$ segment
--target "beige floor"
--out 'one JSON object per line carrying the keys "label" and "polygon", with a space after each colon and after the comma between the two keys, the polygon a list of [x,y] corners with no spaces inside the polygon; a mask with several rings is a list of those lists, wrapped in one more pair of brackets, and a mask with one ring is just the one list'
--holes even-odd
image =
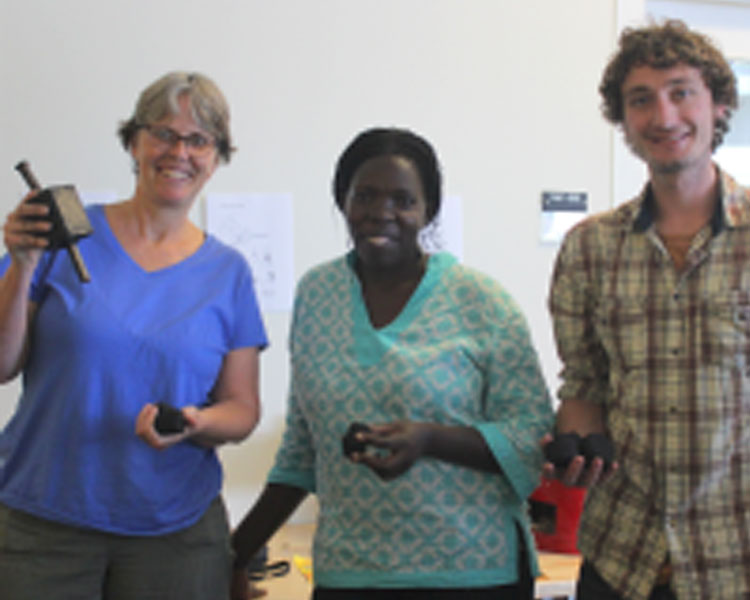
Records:
{"label": "beige floor", "polygon": [[[269,593],[264,597],[268,600],[308,600],[311,590],[311,584],[293,562],[295,556],[310,557],[312,534],[315,528],[311,523],[301,525],[285,525],[272,539],[269,544],[269,561],[285,559],[290,560],[292,564],[289,574],[285,576],[266,580],[259,583],[258,587],[264,589]],[[580,563],[580,557],[576,555],[547,553],[539,553],[542,575],[537,579],[535,590],[536,598],[572,597],[574,593],[574,584]]]}

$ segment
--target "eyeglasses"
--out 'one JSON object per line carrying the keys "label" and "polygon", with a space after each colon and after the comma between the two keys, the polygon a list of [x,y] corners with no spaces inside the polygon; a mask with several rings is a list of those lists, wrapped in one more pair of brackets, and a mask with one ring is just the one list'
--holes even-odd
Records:
{"label": "eyeglasses", "polygon": [[157,141],[167,146],[171,147],[181,141],[184,142],[189,152],[194,155],[205,155],[216,146],[213,139],[198,132],[194,132],[186,135],[182,135],[169,127],[165,126],[151,125],[143,125],[142,127]]}

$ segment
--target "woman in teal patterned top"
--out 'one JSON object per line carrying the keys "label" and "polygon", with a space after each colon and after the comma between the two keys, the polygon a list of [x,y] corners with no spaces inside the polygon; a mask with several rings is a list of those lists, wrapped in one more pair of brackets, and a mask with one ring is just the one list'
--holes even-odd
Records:
{"label": "woman in teal patterned top", "polygon": [[[315,586],[313,600],[532,598],[537,565],[524,504],[538,482],[543,460],[538,441],[552,425],[551,404],[523,316],[509,295],[494,281],[443,253],[428,255],[419,247],[418,234],[439,212],[442,179],[433,149],[423,138],[401,129],[371,129],[358,135],[339,158],[334,181],[334,197],[347,222],[355,250],[308,272],[298,285],[290,337],[291,381],[286,432],[264,491],[232,536],[237,561],[233,600],[249,598],[244,566],[309,493],[317,493],[320,508],[313,549]],[[347,458],[342,452],[342,438],[351,422],[365,422],[371,430],[356,435],[366,449]]]}

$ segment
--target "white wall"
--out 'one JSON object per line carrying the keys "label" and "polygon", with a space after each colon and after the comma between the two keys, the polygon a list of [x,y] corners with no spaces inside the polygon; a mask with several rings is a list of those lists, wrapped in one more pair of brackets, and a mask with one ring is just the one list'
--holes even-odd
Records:
{"label": "white wall", "polygon": [[[549,275],[556,248],[538,244],[540,194],[544,190],[587,190],[592,211],[612,205],[611,130],[598,113],[597,81],[615,42],[616,0],[274,0],[107,0],[0,0],[0,214],[10,211],[26,187],[11,167],[21,158],[28,158],[44,184],[74,182],[81,191],[116,191],[125,198],[133,187],[129,161],[113,136],[118,121],[129,115],[139,90],[169,69],[201,70],[216,80],[226,93],[233,110],[233,127],[239,151],[230,165],[219,170],[209,185],[212,192],[291,192],[295,202],[295,276],[344,250],[344,233],[328,192],[333,163],[342,148],[358,130],[374,125],[408,126],[430,138],[442,158],[447,193],[460,196],[464,203],[464,261],[493,275],[508,288],[526,312],[550,387],[556,387],[557,362],[545,305]],[[270,464],[282,429],[287,372],[285,344],[289,314],[265,315],[273,346],[262,357],[263,422],[247,442],[221,452],[227,468],[227,493],[233,520],[255,498]],[[17,384],[0,389],[0,423],[10,414],[17,394]]]}

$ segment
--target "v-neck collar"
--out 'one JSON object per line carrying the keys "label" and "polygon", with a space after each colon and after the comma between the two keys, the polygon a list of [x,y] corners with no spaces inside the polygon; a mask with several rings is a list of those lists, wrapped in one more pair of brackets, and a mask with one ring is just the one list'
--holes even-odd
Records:
{"label": "v-neck collar", "polygon": [[361,283],[354,269],[355,254],[353,250],[345,257],[348,270],[352,312],[354,345],[358,362],[363,365],[376,364],[405,330],[417,319],[424,303],[440,280],[444,271],[456,262],[456,258],[445,252],[433,254],[428,257],[425,271],[419,283],[403,308],[391,322],[380,328],[376,328],[372,325],[363,296]]}
{"label": "v-neck collar", "polygon": [[204,235],[203,243],[194,252],[178,262],[156,270],[150,271],[143,268],[125,249],[115,234],[107,217],[104,205],[93,205],[93,215],[98,225],[98,229],[104,234],[104,238],[113,251],[123,258],[125,262],[131,265],[132,269],[147,277],[155,277],[161,274],[170,273],[183,268],[199,258],[206,250],[211,238],[209,235]]}

